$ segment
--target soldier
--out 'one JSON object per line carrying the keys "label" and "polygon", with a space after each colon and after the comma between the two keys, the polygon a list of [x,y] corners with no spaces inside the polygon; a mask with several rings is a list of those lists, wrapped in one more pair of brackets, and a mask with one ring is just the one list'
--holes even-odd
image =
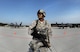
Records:
{"label": "soldier", "polygon": [[[39,52],[37,51],[43,52],[47,52],[49,47],[50,47],[50,42],[49,38],[50,36],[48,35],[52,35],[51,26],[47,21],[47,20],[44,19],[46,15],[45,11],[41,9],[40,10],[39,9],[37,13],[38,19],[38,20],[33,21],[33,22],[29,27],[29,35],[31,33],[32,38],[33,36],[32,40],[29,45],[31,50],[33,51],[31,52]],[[31,30],[31,31],[30,32],[30,30]]]}

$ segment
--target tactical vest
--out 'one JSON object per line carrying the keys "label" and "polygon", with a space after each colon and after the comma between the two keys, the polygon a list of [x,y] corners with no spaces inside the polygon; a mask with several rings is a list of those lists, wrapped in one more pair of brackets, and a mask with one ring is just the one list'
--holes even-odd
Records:
{"label": "tactical vest", "polygon": [[[38,20],[36,20],[36,24],[35,27],[31,28],[33,29],[30,29],[34,31],[30,34],[33,36],[33,39],[36,38],[40,40],[44,40],[47,39],[47,30],[49,29],[46,28],[42,29],[38,29],[36,28],[38,24]],[[46,26],[47,25],[47,21],[46,20],[44,25]]]}

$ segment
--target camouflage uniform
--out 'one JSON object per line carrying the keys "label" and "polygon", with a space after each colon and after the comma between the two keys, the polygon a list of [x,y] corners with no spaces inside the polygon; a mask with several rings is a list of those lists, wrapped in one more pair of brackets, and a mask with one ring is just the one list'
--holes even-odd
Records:
{"label": "camouflage uniform", "polygon": [[[48,50],[48,48],[44,47],[38,48],[41,46],[43,46],[43,43],[39,41],[41,40],[35,38],[30,42],[29,46],[30,44],[30,48],[32,48],[33,52],[38,52],[39,48],[40,50],[40,52],[47,52]],[[52,35],[51,26],[45,19],[43,22],[42,22],[38,20],[38,23],[36,27],[38,29],[43,29],[47,28],[48,29],[47,34],[48,32],[48,35]],[[36,25],[36,20],[34,21],[33,22],[29,27],[29,34],[33,32],[32,31],[31,29]],[[47,23],[45,26],[46,21]],[[48,39],[45,40],[48,41]],[[51,36],[49,36],[49,37],[50,37]]]}

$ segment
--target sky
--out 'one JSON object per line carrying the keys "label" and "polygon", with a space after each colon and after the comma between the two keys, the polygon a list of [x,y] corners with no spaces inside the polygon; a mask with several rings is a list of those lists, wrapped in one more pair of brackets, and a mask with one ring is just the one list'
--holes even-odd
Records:
{"label": "sky", "polygon": [[55,22],[59,23],[63,23],[61,22],[66,23],[80,23],[80,0],[0,0],[0,22],[5,23],[16,23],[17,22],[19,24],[21,22],[26,25],[29,24],[33,23],[31,22],[37,19],[37,12],[39,9],[43,9],[46,13],[46,15],[45,19],[50,23],[57,23]]}

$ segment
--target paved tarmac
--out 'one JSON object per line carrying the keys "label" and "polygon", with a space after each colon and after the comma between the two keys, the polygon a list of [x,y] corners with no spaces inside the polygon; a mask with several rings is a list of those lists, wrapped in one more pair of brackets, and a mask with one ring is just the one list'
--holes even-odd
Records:
{"label": "paved tarmac", "polygon": [[[28,33],[28,28],[27,27],[19,28],[4,27],[0,27],[0,52],[28,52],[29,48],[29,44],[28,46],[29,42],[33,39],[30,38],[32,38]],[[80,52],[80,28],[67,28],[63,29],[53,28],[52,26],[53,35],[50,39],[52,48],[51,46],[51,48],[53,52]],[[49,50],[48,52],[50,52]]]}

